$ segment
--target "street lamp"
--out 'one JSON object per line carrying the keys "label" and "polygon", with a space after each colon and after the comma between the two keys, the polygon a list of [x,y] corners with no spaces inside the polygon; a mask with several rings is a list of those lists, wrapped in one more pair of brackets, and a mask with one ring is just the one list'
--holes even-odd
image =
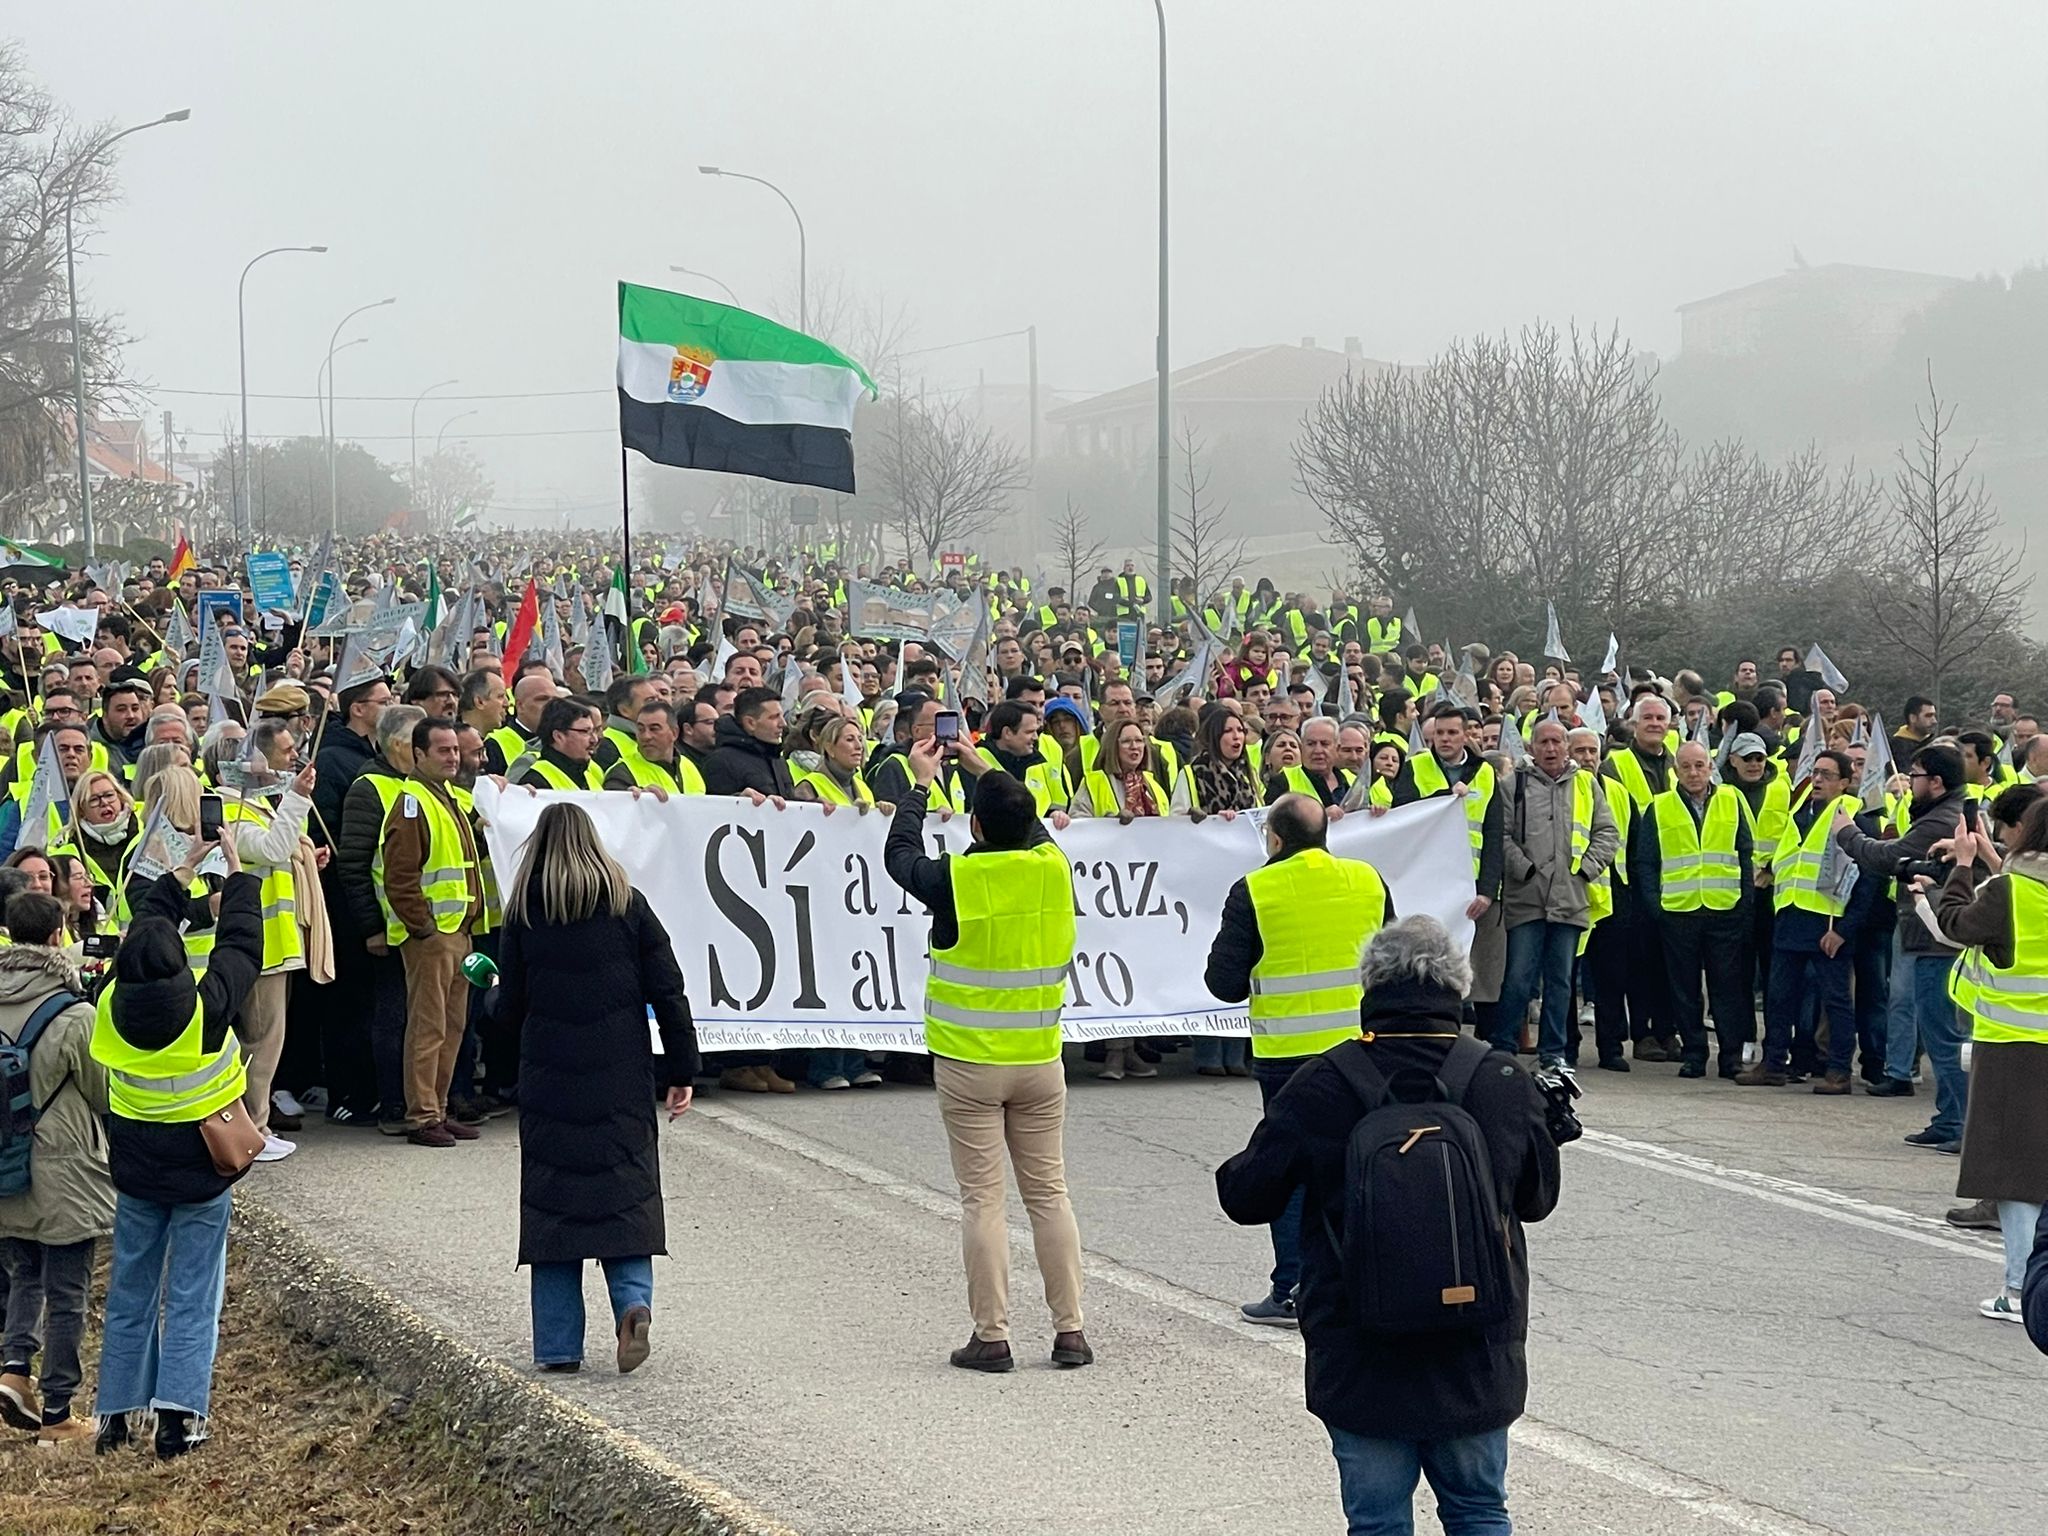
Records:
{"label": "street lamp", "polygon": [[191,115],[190,109],[180,109],[156,119],[115,132],[83,152],[72,175],[65,206],[65,251],[72,358],[74,370],[74,429],[76,438],[83,541],[87,560],[96,554],[90,484],[82,352],[75,268],[73,217],[82,169],[119,140],[152,127],[186,121]]}
{"label": "street lamp", "polygon": [[[322,363],[316,371],[316,406],[320,413],[323,439],[325,437],[329,406],[329,390],[327,382],[332,358],[324,358]],[[361,336],[342,343],[332,349],[332,355],[336,356],[354,346],[367,344],[371,338]]]}
{"label": "street lamp", "polygon": [[[478,410],[472,409],[452,417],[441,426],[435,437],[434,460],[438,460],[441,452],[443,440],[449,428],[458,422],[478,414]],[[429,521],[430,527],[432,523],[431,516]]]}
{"label": "street lamp", "polygon": [[736,307],[740,302],[732,289],[721,280],[709,274],[680,265],[671,264],[669,268],[671,273],[699,278],[711,283],[723,291]]}
{"label": "street lamp", "polygon": [[799,330],[808,334],[807,305],[807,243],[803,222],[793,202],[779,187],[766,179],[744,173],[731,172],[715,166],[699,165],[700,174],[754,182],[768,188],[784,201],[796,222],[799,239],[799,303],[800,311]]}
{"label": "street lamp", "polygon": [[338,505],[336,463],[338,436],[335,420],[335,384],[332,360],[341,329],[355,316],[372,309],[395,304],[397,299],[393,296],[358,307],[344,315],[331,334],[328,352],[328,452],[330,475],[330,533],[338,537]]}
{"label": "street lamp", "polygon": [[252,530],[249,490],[250,467],[244,294],[248,273],[258,262],[272,255],[288,252],[327,253],[326,245],[276,247],[261,252],[245,265],[238,283],[238,348],[240,375],[241,448],[240,457],[241,472],[238,478],[237,530],[246,541]]}
{"label": "street lamp", "polygon": [[426,396],[436,390],[459,383],[459,379],[452,378],[431,385],[421,391],[413,403],[409,432],[411,471],[410,489],[416,496],[418,481],[417,440],[417,415],[420,404]]}
{"label": "street lamp", "polygon": [[1159,34],[1159,132],[1157,372],[1157,609],[1162,630],[1171,626],[1170,572],[1171,540],[1168,481],[1170,458],[1169,427],[1170,415],[1168,265],[1168,182],[1167,37],[1163,0],[1154,0]]}

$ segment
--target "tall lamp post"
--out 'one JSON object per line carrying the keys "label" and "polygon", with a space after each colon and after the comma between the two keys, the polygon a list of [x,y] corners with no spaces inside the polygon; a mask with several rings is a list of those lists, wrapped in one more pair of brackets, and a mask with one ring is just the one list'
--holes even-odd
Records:
{"label": "tall lamp post", "polygon": [[479,414],[478,410],[472,409],[458,414],[442,424],[435,438],[434,457],[437,461],[441,453],[443,441],[449,429],[456,423]]}
{"label": "tall lamp post", "polygon": [[328,453],[330,476],[330,533],[338,538],[338,504],[336,462],[338,443],[335,402],[336,396],[333,362],[333,357],[341,329],[355,316],[371,309],[395,304],[397,299],[393,296],[358,307],[344,315],[331,334],[328,352]]}
{"label": "tall lamp post", "polygon": [[73,230],[75,203],[83,169],[119,140],[152,127],[189,120],[191,109],[182,109],[111,134],[82,154],[72,176],[65,204],[65,250],[72,360],[74,371],[74,431],[76,440],[83,543],[87,560],[96,554],[90,483],[81,335],[78,308]]}
{"label": "tall lamp post", "polygon": [[700,174],[754,182],[770,189],[785,203],[796,223],[799,240],[799,330],[808,334],[807,304],[807,241],[802,219],[792,200],[777,186],[766,179],[744,173],[733,172],[716,166],[699,165]]}
{"label": "tall lamp post", "polygon": [[1159,135],[1157,384],[1157,609],[1160,628],[1169,629],[1172,621],[1170,590],[1171,535],[1169,501],[1170,417],[1168,265],[1168,189],[1167,34],[1163,0],[1154,0],[1159,36]]}
{"label": "tall lamp post", "polygon": [[740,302],[732,289],[721,280],[710,274],[676,264],[670,264],[669,271],[674,274],[699,278],[711,283],[721,290],[734,305],[738,306]]}
{"label": "tall lamp post", "polygon": [[237,290],[240,413],[241,417],[240,472],[238,479],[237,531],[246,542],[252,534],[253,524],[249,487],[250,474],[245,305],[245,287],[250,270],[259,262],[272,255],[289,252],[326,253],[326,245],[279,246],[261,252],[247,263],[242,271]]}
{"label": "tall lamp post", "polygon": [[409,488],[416,496],[419,476],[417,453],[417,415],[419,407],[426,396],[436,390],[459,383],[459,379],[452,378],[431,385],[421,391],[416,397],[412,407],[409,430],[411,473]]}

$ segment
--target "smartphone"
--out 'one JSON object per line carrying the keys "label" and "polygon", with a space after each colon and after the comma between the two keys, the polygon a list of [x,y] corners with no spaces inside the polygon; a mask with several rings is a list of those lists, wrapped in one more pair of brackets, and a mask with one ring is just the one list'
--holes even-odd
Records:
{"label": "smartphone", "polygon": [[98,959],[111,959],[119,949],[120,939],[119,934],[107,933],[88,936],[82,942],[82,952],[87,958]]}
{"label": "smartphone", "polygon": [[211,843],[220,841],[224,823],[223,803],[219,794],[202,794],[200,801],[199,836],[202,841]]}
{"label": "smartphone", "polygon": [[1962,820],[1965,827],[1973,833],[1978,830],[1979,818],[1979,801],[1965,798],[1962,808]]}
{"label": "smartphone", "polygon": [[957,711],[942,711],[937,714],[934,721],[934,739],[943,745],[957,744],[960,733],[961,717]]}

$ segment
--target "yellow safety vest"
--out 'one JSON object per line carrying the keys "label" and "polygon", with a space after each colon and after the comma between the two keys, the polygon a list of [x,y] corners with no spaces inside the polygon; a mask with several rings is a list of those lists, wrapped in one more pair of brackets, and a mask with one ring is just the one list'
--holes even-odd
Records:
{"label": "yellow safety vest", "polygon": [[821,770],[796,769],[792,775],[797,784],[810,784],[821,803],[838,806],[873,806],[875,800],[863,776],[857,771],[853,778],[853,793],[849,794],[831,775]]}
{"label": "yellow safety vest", "polygon": [[1384,655],[1394,652],[1402,642],[1402,620],[1393,616],[1384,620],[1368,615],[1364,624],[1369,654]]}
{"label": "yellow safety vest", "polygon": [[490,732],[486,738],[487,743],[496,743],[508,769],[522,755],[536,749],[535,743],[509,723]]}
{"label": "yellow safety vest", "polygon": [[1614,776],[1625,786],[1636,811],[1644,811],[1656,793],[1632,748],[1624,747],[1614,752],[1608,760],[1615,770]]}
{"label": "yellow safety vest", "polygon": [[1440,684],[1437,674],[1427,673],[1419,679],[1404,673],[1402,680],[1404,687],[1411,697],[1420,698],[1435,694]]}
{"label": "yellow safety vest", "polygon": [[1032,794],[1038,814],[1042,817],[1055,807],[1064,809],[1071,797],[1063,768],[1040,759],[1026,767],[1022,780]]}
{"label": "yellow safety vest", "polygon": [[[217,935],[213,924],[194,929],[188,921],[181,921],[180,928],[190,967],[196,978],[204,976]],[[133,920],[133,912],[128,899],[129,865],[140,842],[139,838],[123,850],[118,870],[114,911],[116,925],[125,935]],[[195,874],[187,893],[195,899],[208,897],[212,893],[204,877]]]}
{"label": "yellow safety vest", "polygon": [[[1123,811],[1117,802],[1115,788],[1107,774],[1099,770],[1092,770],[1084,776],[1083,789],[1089,797],[1095,815],[1104,817],[1121,815]],[[1151,772],[1145,771],[1142,776],[1151,794],[1158,815],[1168,815],[1169,801],[1158,780]]]}
{"label": "yellow safety vest", "polygon": [[[1281,776],[1291,791],[1321,801],[1320,793],[1304,767],[1295,764],[1283,770]],[[1338,777],[1340,786],[1337,803],[1341,803],[1356,777],[1344,769],[1339,768],[1334,770]]]}
{"label": "yellow safety vest", "polygon": [[502,905],[488,844],[475,822],[473,791],[451,783],[447,787],[451,797],[464,814],[470,817],[478,859],[479,881],[482,893],[482,914],[471,929],[474,936],[488,935],[502,926]]}
{"label": "yellow safety vest", "polygon": [[1677,788],[1655,795],[1650,806],[1660,850],[1662,870],[1661,908],[1669,913],[1706,909],[1721,912],[1736,907],[1740,896],[1740,862],[1735,842],[1740,821],[1739,792],[1724,784],[1712,790],[1703,822],[1697,827]]}
{"label": "yellow safety vest", "polygon": [[[21,744],[16,748],[14,782],[18,783],[33,779],[41,747],[39,743],[29,741]],[[110,759],[107,746],[89,735],[88,771],[109,772]]]}
{"label": "yellow safety vest", "polygon": [[385,893],[384,846],[383,829],[405,781],[395,776],[380,773],[362,776],[370,779],[380,802],[380,814],[371,865],[371,874],[374,892],[380,909],[388,915],[389,909]]}
{"label": "yellow safety vest", "polygon": [[1774,908],[1779,911],[1791,906],[1829,917],[1839,917],[1846,911],[1847,901],[1822,888],[1820,878],[1830,834],[1840,823],[1834,813],[1834,801],[1821,807],[1803,838],[1789,817],[1772,854]]}
{"label": "yellow safety vest", "polygon": [[960,933],[954,946],[931,949],[925,1001],[925,1041],[931,1054],[978,1064],[1037,1065],[1058,1060],[1061,1049],[1060,1017],[1076,933],[1071,872],[1059,847],[1048,843],[1029,849],[952,856],[946,861]]}
{"label": "yellow safety vest", "polygon": [[[420,874],[421,892],[438,933],[459,933],[472,905],[472,882],[476,877],[472,848],[454,811],[422,781],[409,779],[400,785],[386,816],[386,827],[394,817],[411,814],[414,808],[428,820],[429,846]],[[384,881],[378,880],[377,891],[386,919],[386,941],[395,948],[406,942],[409,934],[390,906]]]}
{"label": "yellow safety vest", "polygon": [[107,1068],[109,1109],[124,1119],[161,1123],[197,1123],[240,1099],[246,1088],[246,1067],[234,1032],[227,1031],[219,1048],[209,1054],[203,1047],[204,1004],[196,998],[190,1025],[169,1045],[154,1052],[137,1048],[121,1036],[112,1022],[112,1004],[119,982],[100,993],[90,1045],[91,1056]]}
{"label": "yellow safety vest", "polygon": [[580,789],[603,790],[603,773],[593,758],[585,764],[585,782],[580,785],[574,782],[561,769],[537,756],[528,766],[527,771],[535,773],[554,789],[567,791]]}
{"label": "yellow safety vest", "polygon": [[[1468,781],[1465,808],[1475,879],[1479,871],[1483,851],[1485,815],[1495,791],[1495,776],[1491,764],[1482,762],[1476,774]],[[1425,799],[1450,793],[1450,783],[1433,752],[1425,751],[1411,758],[1412,778],[1419,795]]]}
{"label": "yellow safety vest", "polygon": [[1370,804],[1389,808],[1393,805],[1391,781],[1375,774],[1368,788],[1367,797]]}
{"label": "yellow safety vest", "polygon": [[1613,884],[1616,879],[1626,883],[1626,861],[1621,851],[1626,849],[1634,804],[1626,785],[1616,779],[1586,773],[1582,770],[1581,776],[1589,779],[1597,777],[1616,825],[1618,840],[1616,857],[1588,887],[1589,929],[1611,915],[1615,908]]}
{"label": "yellow safety vest", "polygon": [[637,752],[637,736],[613,726],[606,726],[602,733],[603,737],[614,745],[621,756]]}
{"label": "yellow safety vest", "polygon": [[1245,877],[1263,949],[1251,975],[1250,1019],[1252,1052],[1258,1058],[1287,1058],[1315,1055],[1358,1035],[1362,993],[1357,956],[1384,919],[1386,896],[1383,880],[1368,863],[1333,857],[1324,849],[1306,849],[1255,870]]}
{"label": "yellow safety vest", "polygon": [[659,765],[646,758],[635,745],[634,751],[621,753],[620,761],[625,764],[635,783],[644,787],[658,787],[687,795],[703,795],[706,791],[700,772],[689,760],[679,755],[673,765]]}
{"label": "yellow safety vest", "polygon": [[[303,942],[297,916],[295,877],[291,862],[263,871],[261,879],[261,902],[263,929],[263,971],[273,971],[303,957]],[[236,799],[223,799],[223,820],[230,824],[247,823],[261,828],[269,825],[275,813]]]}
{"label": "yellow safety vest", "polygon": [[2013,964],[2003,968],[1992,963],[1980,946],[1966,947],[1950,970],[1949,995],[1956,1005],[1972,1013],[1973,1041],[1991,1043],[2048,1043],[2048,886],[2033,877],[2008,869],[2014,942]]}
{"label": "yellow safety vest", "polygon": [[1790,822],[1791,810],[1790,788],[1782,771],[1765,786],[1761,810],[1753,811],[1746,796],[1738,790],[1743,818],[1750,828],[1754,846],[1772,859]]}

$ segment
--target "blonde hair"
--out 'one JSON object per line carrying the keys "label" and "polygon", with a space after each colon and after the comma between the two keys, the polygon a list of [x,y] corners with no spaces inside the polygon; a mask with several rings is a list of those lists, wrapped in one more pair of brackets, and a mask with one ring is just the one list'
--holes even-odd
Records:
{"label": "blonde hair", "polygon": [[529,895],[538,883],[539,919],[556,924],[574,923],[599,915],[621,916],[630,904],[632,889],[627,873],[603,846],[588,815],[577,805],[555,804],[543,811],[523,853],[515,882],[506,894],[505,916],[531,928],[537,920],[529,905]]}
{"label": "blonde hair", "polygon": [[192,768],[174,764],[161,769],[151,780],[143,796],[142,814],[145,824],[153,811],[160,807],[168,824],[184,834],[196,834],[199,825],[202,785]]}

